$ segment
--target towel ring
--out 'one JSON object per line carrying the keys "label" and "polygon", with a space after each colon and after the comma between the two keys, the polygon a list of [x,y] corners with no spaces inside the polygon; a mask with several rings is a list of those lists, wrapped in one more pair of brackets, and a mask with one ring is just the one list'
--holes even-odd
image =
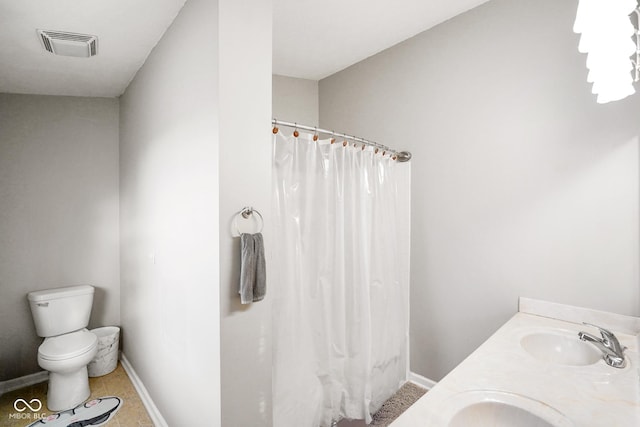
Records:
{"label": "towel ring", "polygon": [[260,212],[252,207],[245,207],[239,211],[238,211],[234,217],[234,223],[236,231],[239,236],[241,233],[239,229],[237,220],[240,215],[244,219],[248,219],[255,213],[259,217],[260,221],[260,225],[259,229],[256,233],[261,233],[264,227],[264,221],[263,217]]}

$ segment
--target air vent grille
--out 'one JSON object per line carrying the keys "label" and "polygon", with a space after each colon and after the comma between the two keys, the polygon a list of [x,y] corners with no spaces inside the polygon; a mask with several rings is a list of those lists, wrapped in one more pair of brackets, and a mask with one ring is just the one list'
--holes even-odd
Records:
{"label": "air vent grille", "polygon": [[97,54],[97,36],[91,35],[64,32],[60,31],[41,30],[36,30],[42,42],[43,47],[48,51],[54,54],[59,55],[77,57],[90,57]]}

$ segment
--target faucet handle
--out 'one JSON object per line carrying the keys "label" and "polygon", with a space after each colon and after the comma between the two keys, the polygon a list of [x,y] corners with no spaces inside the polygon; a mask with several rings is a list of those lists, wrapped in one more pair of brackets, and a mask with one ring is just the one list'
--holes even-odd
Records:
{"label": "faucet handle", "polygon": [[615,335],[610,331],[604,328],[594,324],[586,322],[581,322],[585,325],[594,327],[598,329],[599,329],[603,339],[607,340],[608,339],[615,338]]}
{"label": "faucet handle", "polygon": [[603,344],[619,355],[622,355],[626,347],[623,348],[620,344],[619,341],[612,331],[610,331],[597,325],[586,322],[583,322],[583,324],[597,328],[599,330],[603,340]]}

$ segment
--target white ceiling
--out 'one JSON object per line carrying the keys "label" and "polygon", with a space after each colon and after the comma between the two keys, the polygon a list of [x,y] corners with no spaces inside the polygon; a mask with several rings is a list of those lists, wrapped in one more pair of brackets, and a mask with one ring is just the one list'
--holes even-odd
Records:
{"label": "white ceiling", "polygon": [[283,0],[274,0],[273,53],[273,74],[319,80],[377,53],[487,1],[482,0]]}
{"label": "white ceiling", "polygon": [[[0,92],[57,95],[112,97],[120,96],[182,7],[186,0],[0,0]],[[302,0],[274,0],[273,73],[283,75],[317,80],[336,72],[486,1],[481,0]],[[63,31],[98,36],[98,55],[91,58],[80,58],[57,56],[45,51],[41,46],[35,29]]]}
{"label": "white ceiling", "polygon": [[[109,97],[120,96],[180,10],[186,0],[0,0],[0,92],[57,95]],[[98,54],[91,58],[81,58],[57,56],[43,50],[35,29],[53,30],[94,35],[98,35]]]}

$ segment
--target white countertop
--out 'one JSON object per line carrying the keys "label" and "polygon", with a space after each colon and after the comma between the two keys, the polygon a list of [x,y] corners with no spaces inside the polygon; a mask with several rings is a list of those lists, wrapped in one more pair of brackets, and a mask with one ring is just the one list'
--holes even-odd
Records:
{"label": "white countertop", "polygon": [[[460,408],[460,402],[466,397],[483,393],[469,393],[474,390],[485,390],[527,397],[518,403],[533,412],[538,408],[549,405],[571,422],[557,425],[576,427],[640,427],[640,359],[638,355],[640,319],[568,306],[521,298],[520,311],[475,351],[395,421],[390,427],[446,427],[453,412]],[[532,333],[547,332],[576,337],[579,331],[586,331],[599,336],[595,329],[581,324],[542,315],[597,324],[613,331],[622,345],[628,347],[625,352],[627,367],[620,369],[610,367],[601,359],[594,364],[579,366],[564,365],[542,361],[525,351],[520,344],[522,338]]]}

